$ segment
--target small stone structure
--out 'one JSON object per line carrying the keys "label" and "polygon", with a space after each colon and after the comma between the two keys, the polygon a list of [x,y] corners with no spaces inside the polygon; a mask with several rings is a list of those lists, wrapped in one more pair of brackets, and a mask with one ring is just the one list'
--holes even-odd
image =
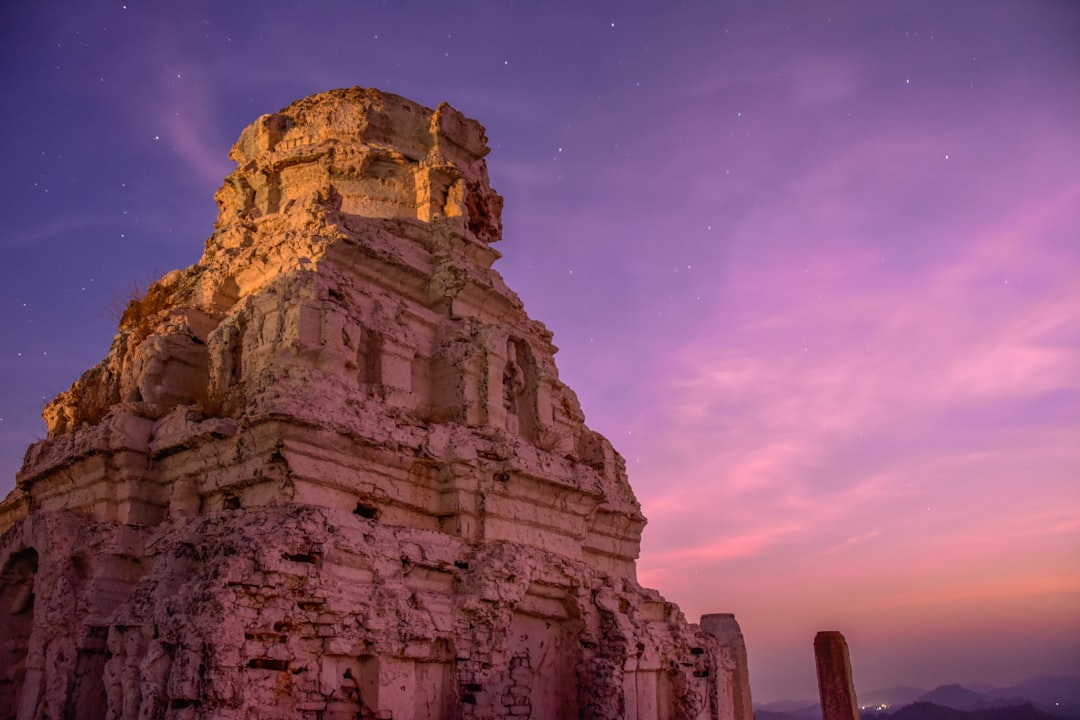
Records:
{"label": "small stone structure", "polygon": [[636,582],[635,565],[644,518],[628,483],[624,462],[607,439],[587,428],[576,395],[558,379],[551,333],[528,314],[494,269],[503,201],[489,186],[484,129],[445,104],[434,110],[380,91],[351,88],[305,98],[248,126],[231,152],[237,166],[216,195],[220,216],[198,265],[169,273],[128,306],[107,357],[45,408],[49,436],[29,449],[14,490],[0,508],[0,718],[124,719],[595,718],[750,720],[744,646],[732,619],[712,633],[686,622],[678,607]]}
{"label": "small stone structure", "polygon": [[853,679],[847,642],[839,631],[820,631],[815,637],[814,644],[819,693],[823,720],[859,720],[859,711]]}
{"label": "small stone structure", "polygon": [[701,628],[720,642],[720,665],[724,671],[722,675],[726,681],[719,689],[722,695],[721,706],[731,706],[734,720],[753,720],[753,710],[749,678],[747,652],[741,629],[734,615],[729,613],[703,614],[700,622]]}

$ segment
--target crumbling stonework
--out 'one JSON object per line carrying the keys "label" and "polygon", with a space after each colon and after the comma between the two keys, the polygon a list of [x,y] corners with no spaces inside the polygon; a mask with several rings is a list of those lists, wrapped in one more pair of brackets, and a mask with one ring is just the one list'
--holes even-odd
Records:
{"label": "crumbling stonework", "polygon": [[48,438],[29,449],[14,492],[0,505],[0,718],[321,718],[704,718],[736,720],[731,689],[746,655],[685,620],[677,607],[635,581],[642,517],[622,461],[608,440],[587,428],[575,393],[558,380],[550,331],[531,318],[494,269],[502,200],[488,185],[484,129],[445,104],[434,111],[393,95],[355,88],[308,97],[247,127],[230,155],[238,164],[217,194],[220,217],[198,265],[168,274],[126,309],[108,356],[45,408]]}
{"label": "crumbling stonework", "polygon": [[732,613],[715,613],[702,616],[700,623],[702,629],[719,642],[718,671],[722,683],[717,687],[722,699],[719,704],[724,707],[731,707],[732,720],[753,720],[753,713],[746,646],[740,626]]}

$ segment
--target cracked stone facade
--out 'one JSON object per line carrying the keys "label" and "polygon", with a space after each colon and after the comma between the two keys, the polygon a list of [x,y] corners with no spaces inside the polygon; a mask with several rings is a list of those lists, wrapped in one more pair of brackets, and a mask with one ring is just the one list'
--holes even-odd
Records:
{"label": "cracked stone facade", "polygon": [[45,407],[48,438],[30,447],[14,490],[0,507],[0,718],[184,719],[337,718],[594,718],[751,720],[744,648],[733,618],[690,625],[676,606],[636,581],[635,562],[645,521],[612,443],[586,426],[577,396],[558,379],[551,332],[532,318],[495,269],[503,199],[489,187],[484,129],[444,103],[434,110],[377,90],[350,88],[305,98],[248,126],[229,155],[238,164],[216,195],[220,216],[198,264],[166,275],[127,307],[107,357]]}

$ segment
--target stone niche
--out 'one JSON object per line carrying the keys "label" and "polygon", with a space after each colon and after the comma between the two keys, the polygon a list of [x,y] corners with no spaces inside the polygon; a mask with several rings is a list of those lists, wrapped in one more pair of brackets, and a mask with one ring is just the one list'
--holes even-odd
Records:
{"label": "stone niche", "polygon": [[128,306],[107,357],[45,407],[48,438],[29,448],[15,488],[0,508],[0,718],[278,718],[595,718],[751,720],[744,650],[733,618],[699,628],[655,591],[639,587],[634,569],[645,519],[627,481],[625,463],[607,439],[587,427],[577,397],[558,377],[551,332],[530,317],[495,269],[503,200],[489,187],[484,128],[444,104],[434,110],[377,90],[354,88],[307,97],[248,126],[229,155],[238,165],[217,193],[219,218],[198,265],[169,273]]}

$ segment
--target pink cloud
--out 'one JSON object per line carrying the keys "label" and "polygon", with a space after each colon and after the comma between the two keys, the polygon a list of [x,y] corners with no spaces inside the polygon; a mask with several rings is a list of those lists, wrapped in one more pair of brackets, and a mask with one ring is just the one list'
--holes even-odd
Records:
{"label": "pink cloud", "polygon": [[765,528],[758,532],[723,538],[710,544],[676,548],[659,552],[653,556],[652,562],[661,566],[673,563],[681,563],[689,561],[713,561],[752,556],[760,553],[763,549],[772,545],[781,537],[796,531],[796,526]]}
{"label": "pink cloud", "polygon": [[[1080,223],[1078,185],[1058,183],[1037,151],[1025,167],[1030,181],[986,175],[983,215],[948,209],[918,220],[883,244],[867,233],[883,216],[904,219],[875,183],[888,173],[933,177],[926,167],[906,168],[903,158],[916,155],[936,164],[934,137],[902,143],[867,143],[783,187],[777,199],[743,218],[728,255],[724,281],[712,305],[666,371],[653,413],[662,432],[633,442],[632,480],[648,517],[639,577],[663,587],[689,614],[733,610],[760,648],[781,633],[810,632],[832,622],[895,641],[917,623],[945,629],[961,609],[994,623],[1020,611],[1051,614],[1041,627],[1064,626],[1067,601],[1080,595],[1074,568],[1080,530],[1068,512],[1080,504],[1080,449],[1075,442],[1080,426],[1080,258],[1065,236]],[[903,192],[934,194],[914,181]],[[772,241],[788,237],[803,238],[795,247]],[[887,615],[896,633],[877,630]]]}
{"label": "pink cloud", "polygon": [[823,551],[827,555],[833,555],[846,549],[872,540],[882,533],[878,530],[871,530],[871,531],[858,535],[850,537],[841,542],[827,548]]}

